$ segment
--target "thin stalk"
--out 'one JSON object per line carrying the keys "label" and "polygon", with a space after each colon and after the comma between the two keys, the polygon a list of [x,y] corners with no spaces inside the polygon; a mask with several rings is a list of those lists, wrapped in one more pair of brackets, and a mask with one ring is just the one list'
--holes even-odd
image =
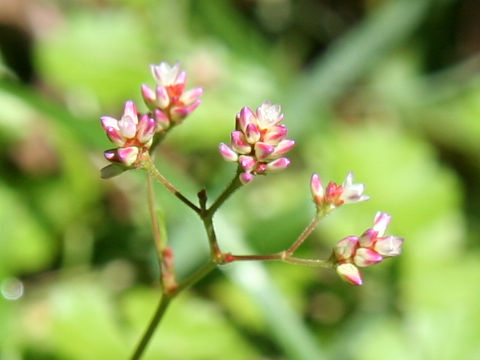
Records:
{"label": "thin stalk", "polygon": [[258,255],[238,255],[228,254],[227,256],[228,262],[239,261],[247,261],[251,260],[266,261],[281,261],[283,252],[274,254]]}
{"label": "thin stalk", "polygon": [[189,277],[180,283],[177,288],[176,288],[169,294],[172,298],[176,296],[181,292],[187,289],[196,283],[207,275],[216,268],[217,264],[214,261],[210,260],[195,272]]}
{"label": "thin stalk", "polygon": [[334,209],[328,205],[318,208],[315,216],[309,224],[299,236],[297,239],[287,251],[286,249],[286,255],[287,257],[292,255],[303,243],[313,231],[317,226],[321,219],[322,219],[327,215]]}
{"label": "thin stalk", "polygon": [[189,288],[215,269],[216,265],[213,261],[209,261],[181,283],[175,289],[168,293],[163,294],[159,303],[156,311],[150,322],[148,327],[145,332],[136,348],[134,353],[130,359],[132,360],[136,360],[140,359],[165,313],[171,301],[181,292]]}
{"label": "thin stalk", "polygon": [[289,249],[285,251],[288,257],[289,256],[293,254],[303,243],[313,231],[315,229],[322,217],[316,215],[309,224],[299,236]]}
{"label": "thin stalk", "polygon": [[212,217],[207,215],[206,217],[202,216],[202,220],[209,242],[212,260],[217,263],[222,263],[224,259],[224,255],[220,249],[218,243],[216,236],[215,231],[213,224]]}
{"label": "thin stalk", "polygon": [[169,191],[178,198],[195,212],[198,214],[200,213],[200,209],[183,195],[180,191],[163,176],[154,165],[152,160],[148,153],[144,154],[144,159],[142,163],[144,169],[145,169]]}
{"label": "thin stalk", "polygon": [[327,268],[332,267],[332,263],[328,260],[312,259],[308,259],[293,257],[287,256],[289,257],[285,257],[282,261],[287,263],[306,266],[317,267],[323,267]]}
{"label": "thin stalk", "polygon": [[288,256],[286,251],[274,254],[262,255],[236,255],[228,254],[227,256],[228,262],[239,261],[275,261],[279,261],[299,265],[317,267],[330,267],[332,263],[328,260],[308,259]]}
{"label": "thin stalk", "polygon": [[172,298],[168,296],[164,295],[161,298],[156,311],[139,343],[136,348],[134,353],[131,358],[131,360],[136,360],[140,359],[157,327],[164,315]]}
{"label": "thin stalk", "polygon": [[210,247],[212,261],[216,263],[224,263],[225,259],[225,256],[220,249],[218,244],[213,223],[213,217],[216,211],[242,184],[240,181],[238,176],[242,168],[239,167],[234,177],[223,191],[208,209],[206,208],[207,196],[205,190],[198,193],[200,205],[199,215],[203,223],[205,231],[206,231]]}
{"label": "thin stalk", "polygon": [[241,168],[239,168],[236,173],[234,177],[229,184],[214,202],[207,211],[207,216],[213,217],[213,215],[216,211],[228,198],[231,195],[240,187],[242,186],[242,183],[240,182],[239,175],[241,171]]}
{"label": "thin stalk", "polygon": [[160,267],[162,267],[163,259],[163,252],[165,248],[165,242],[162,237],[155,209],[154,196],[154,191],[152,177],[151,173],[147,173],[147,193],[148,205],[150,217],[152,228],[153,236],[158,258],[160,263]]}

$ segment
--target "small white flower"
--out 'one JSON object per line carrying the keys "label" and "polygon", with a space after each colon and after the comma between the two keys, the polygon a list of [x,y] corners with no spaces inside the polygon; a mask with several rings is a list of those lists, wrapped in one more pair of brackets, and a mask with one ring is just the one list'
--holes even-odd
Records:
{"label": "small white flower", "polygon": [[371,198],[367,195],[364,195],[365,188],[365,184],[353,184],[353,172],[350,171],[347,175],[345,180],[343,184],[342,183],[343,190],[339,198],[346,204],[351,203],[355,203],[365,201]]}

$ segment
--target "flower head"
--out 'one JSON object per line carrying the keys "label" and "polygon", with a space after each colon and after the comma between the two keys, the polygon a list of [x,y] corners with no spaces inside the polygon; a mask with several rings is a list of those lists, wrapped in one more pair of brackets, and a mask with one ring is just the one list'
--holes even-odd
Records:
{"label": "flower head", "polygon": [[393,235],[384,236],[386,230],[391,220],[391,215],[377,211],[374,221],[373,227],[365,231],[360,237],[352,236],[347,237],[341,240],[336,244],[333,254],[339,275],[346,280],[355,285],[362,285],[362,279],[358,267],[366,267],[381,262],[385,258],[401,255],[401,249],[404,239]]}
{"label": "flower head", "polygon": [[[158,115],[167,118],[167,127],[170,126],[170,121],[174,122],[179,122],[198,107],[200,103],[200,97],[203,93],[203,89],[199,87],[185,91],[186,79],[186,73],[180,70],[180,64],[177,63],[172,66],[165,62],[163,62],[158,65],[151,65],[151,72],[157,84],[153,89],[143,83],[141,89],[144,100],[148,107],[153,111],[164,115]],[[165,129],[165,123],[156,130],[161,131]]]}
{"label": "flower head", "polygon": [[104,151],[105,158],[109,161],[122,164],[127,167],[132,166],[138,159],[141,154],[149,149],[152,143],[156,127],[156,120],[146,114],[141,115],[137,113],[135,105],[132,101],[126,101],[122,117],[118,120],[109,116],[102,116],[101,121],[102,125],[108,137],[112,143],[119,148]]}
{"label": "flower head", "polygon": [[365,184],[353,184],[353,173],[350,171],[347,175],[345,180],[341,186],[331,181],[326,188],[323,187],[322,182],[318,174],[313,174],[311,178],[311,190],[314,201],[318,208],[325,206],[333,207],[337,207],[343,204],[355,203],[365,201],[370,197],[364,194],[365,188]]}
{"label": "flower head", "polygon": [[240,175],[240,181],[245,184],[253,180],[254,176],[260,174],[284,169],[290,164],[290,160],[282,156],[292,149],[295,144],[294,140],[286,139],[287,131],[286,126],[280,124],[284,117],[280,105],[265,101],[255,112],[248,107],[243,107],[236,117],[236,130],[231,133],[231,146],[221,143],[219,146],[220,155],[227,161],[234,162],[238,162],[243,171]]}

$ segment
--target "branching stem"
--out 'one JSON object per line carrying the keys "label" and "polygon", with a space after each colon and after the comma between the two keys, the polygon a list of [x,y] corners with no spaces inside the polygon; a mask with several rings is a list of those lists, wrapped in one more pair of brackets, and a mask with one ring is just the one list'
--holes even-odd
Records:
{"label": "branching stem", "polygon": [[165,187],[169,191],[178,198],[189,207],[196,213],[198,214],[200,213],[200,209],[188,199],[172,184],[161,174],[155,166],[149,154],[145,153],[142,160],[142,166],[145,170]]}

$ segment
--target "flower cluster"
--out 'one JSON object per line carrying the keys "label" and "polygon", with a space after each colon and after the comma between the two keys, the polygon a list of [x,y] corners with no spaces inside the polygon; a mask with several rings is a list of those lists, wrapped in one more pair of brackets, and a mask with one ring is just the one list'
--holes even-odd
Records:
{"label": "flower cluster", "polygon": [[143,154],[151,148],[156,134],[165,133],[172,125],[177,124],[200,105],[200,97],[203,92],[202,88],[194,88],[185,92],[186,72],[180,72],[180,67],[178,63],[170,67],[165,61],[157,65],[151,65],[152,73],[157,83],[156,89],[152,90],[146,85],[142,85],[142,92],[145,103],[151,111],[144,114],[139,114],[133,101],[126,101],[123,116],[118,120],[110,116],[101,116],[101,123],[108,137],[118,148],[105,151],[103,156],[113,164],[102,169],[102,177],[107,178],[118,174],[127,169],[135,166],[141,159]]}
{"label": "flower cluster", "polygon": [[[155,169],[152,159],[148,155],[168,131],[198,107],[204,89],[196,88],[185,91],[186,73],[181,71],[178,63],[172,66],[164,62],[150,66],[156,85],[153,89],[143,83],[141,90],[145,103],[149,109],[146,113],[139,113],[133,101],[126,101],[123,114],[119,119],[109,116],[101,116],[101,123],[109,139],[117,147],[104,152],[105,158],[112,163],[102,170],[102,178],[109,178],[131,168],[142,168],[153,172],[158,180],[170,191],[190,207],[200,214],[203,209],[198,207],[181,194]],[[220,143],[219,152],[226,161],[238,163],[238,181],[232,181],[215,203],[214,210],[237,188],[252,181],[256,175],[261,175],[286,168],[290,164],[290,160],[284,156],[294,147],[295,141],[287,138],[287,127],[281,123],[284,118],[280,105],[266,101],[254,111],[248,107],[243,107],[236,117],[235,130],[231,132],[231,144]],[[334,265],[339,275],[354,285],[362,285],[362,278],[358,268],[372,265],[380,262],[385,258],[400,255],[403,239],[394,235],[383,236],[391,220],[390,214],[378,212],[375,217],[374,225],[360,236],[348,236],[337,243],[329,260],[320,263],[328,266]],[[313,231],[319,220],[336,208],[344,204],[361,202],[370,199],[365,193],[365,184],[354,184],[353,173],[349,172],[341,186],[331,181],[324,187],[318,174],[312,174],[310,186],[317,212],[313,221],[288,250],[280,254],[264,256],[237,256],[221,253],[218,247],[212,246],[215,257],[228,262],[238,260],[268,259],[289,260],[298,263],[307,263],[311,260],[290,257]],[[172,258],[167,251],[162,256],[167,274],[173,271]],[[164,278],[164,284],[176,285],[174,279]],[[214,213],[207,210],[208,217]]]}
{"label": "flower cluster", "polygon": [[391,220],[391,216],[387,213],[377,212],[374,220],[374,224],[372,228],[365,231],[361,237],[350,236],[343,239],[338,242],[334,250],[334,254],[337,272],[342,278],[355,285],[361,285],[363,281],[358,267],[364,267],[376,264],[380,262],[386,257],[392,257],[400,255],[402,246],[404,239],[393,235],[384,236],[386,230]]}
{"label": "flower cluster", "polygon": [[118,148],[105,151],[104,154],[106,159],[112,162],[116,162],[121,163],[128,167],[134,164],[139,156],[145,151],[149,149],[152,143],[156,128],[156,120],[147,114],[138,114],[133,101],[127,101],[125,105],[123,116],[118,120],[109,116],[105,116],[101,117],[101,122],[106,132],[108,137],[112,143],[118,146]]}
{"label": "flower cluster", "polygon": [[286,139],[287,129],[285,125],[280,124],[284,117],[281,111],[280,105],[275,104],[265,101],[257,110],[255,114],[249,107],[244,107],[236,117],[236,130],[231,133],[231,147],[223,143],[219,144],[219,150],[224,159],[231,162],[238,162],[242,172],[239,175],[240,180],[243,184],[247,184],[257,175],[286,168],[290,163],[289,159],[282,156],[292,149],[295,144],[294,140]]}
{"label": "flower cluster", "polygon": [[156,117],[162,119],[159,122],[157,131],[161,131],[169,127],[173,123],[179,122],[198,107],[200,103],[200,97],[203,92],[203,88],[199,87],[185,91],[186,79],[186,72],[180,72],[180,64],[178,63],[172,66],[165,62],[163,62],[158,65],[151,65],[152,75],[156,81],[156,85],[154,89],[151,88],[144,83],[141,88],[143,98],[146,104],[154,113]]}
{"label": "flower cluster", "polygon": [[318,209],[325,207],[325,206],[331,208],[337,207],[343,204],[355,203],[368,200],[370,197],[364,194],[365,188],[365,184],[353,184],[353,173],[349,172],[347,175],[345,180],[341,186],[333,182],[329,183],[325,189],[323,186],[321,180],[318,174],[313,174],[311,178],[311,190],[314,201]]}

